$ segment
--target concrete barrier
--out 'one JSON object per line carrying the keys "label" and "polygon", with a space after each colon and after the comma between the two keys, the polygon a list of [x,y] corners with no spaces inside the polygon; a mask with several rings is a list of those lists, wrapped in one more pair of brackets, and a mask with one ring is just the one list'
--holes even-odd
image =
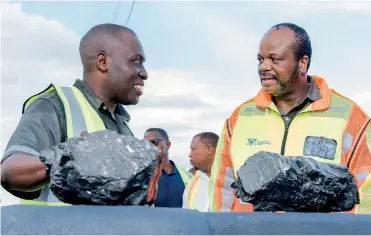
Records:
{"label": "concrete barrier", "polygon": [[108,206],[76,206],[56,207],[36,206],[17,205],[13,206],[6,206],[1,208],[1,235],[31,235],[45,235],[49,234],[58,235],[76,235],[81,234],[88,235],[147,234],[177,235],[181,234],[192,235],[200,235],[275,234],[285,235],[294,234],[301,234],[322,235],[327,234],[344,235],[371,234],[371,215],[326,214],[294,213],[277,214],[273,213],[202,213],[197,211],[171,208],[158,208],[131,206],[112,207]]}

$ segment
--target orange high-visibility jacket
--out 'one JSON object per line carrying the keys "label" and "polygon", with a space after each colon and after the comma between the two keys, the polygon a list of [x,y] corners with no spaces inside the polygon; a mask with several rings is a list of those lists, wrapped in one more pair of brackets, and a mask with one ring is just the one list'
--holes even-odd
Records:
{"label": "orange high-visibility jacket", "polygon": [[[276,152],[286,156],[307,156],[322,162],[347,166],[356,179],[360,192],[361,202],[349,213],[371,213],[371,131],[370,117],[356,104],[328,87],[324,79],[317,76],[311,76],[320,89],[321,98],[310,105],[299,113],[292,121],[287,131],[285,131],[285,124],[270,96],[262,90],[253,98],[240,105],[225,122],[218,144],[209,184],[209,191],[210,211],[254,211],[251,204],[243,203],[236,198],[230,185],[236,177],[238,169],[243,165],[247,158],[260,151]],[[306,153],[305,146],[308,137],[320,137],[334,140],[335,145],[332,153],[327,156],[316,156]],[[280,150],[284,144],[285,148]]]}

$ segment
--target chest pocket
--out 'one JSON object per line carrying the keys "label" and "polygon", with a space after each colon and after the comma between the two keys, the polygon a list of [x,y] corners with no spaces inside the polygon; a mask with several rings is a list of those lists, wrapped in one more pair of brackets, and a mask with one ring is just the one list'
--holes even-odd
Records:
{"label": "chest pocket", "polygon": [[305,139],[303,154],[305,156],[312,156],[319,157],[324,159],[333,160],[335,159],[335,157],[337,146],[337,141],[333,139],[323,137],[313,136],[307,136]]}

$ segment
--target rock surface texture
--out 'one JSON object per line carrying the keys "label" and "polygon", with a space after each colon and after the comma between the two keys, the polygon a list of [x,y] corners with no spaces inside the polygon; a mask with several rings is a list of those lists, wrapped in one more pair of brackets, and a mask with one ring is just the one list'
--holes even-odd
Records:
{"label": "rock surface texture", "polygon": [[254,205],[254,211],[274,211],[297,212],[339,212],[351,210],[359,201],[358,189],[352,174],[344,167],[318,162],[311,158],[298,156],[294,157],[286,157],[275,153],[265,152],[259,152],[247,159],[243,166],[237,171],[238,179],[231,185],[236,191],[236,195],[244,202],[250,203]]}
{"label": "rock surface texture", "polygon": [[90,134],[91,135],[71,139],[67,142],[59,145],[42,153],[41,158],[46,164],[52,160],[50,172],[51,191],[63,202],[75,205],[81,204],[92,205],[146,205],[147,190],[153,171],[157,164],[156,158],[158,151],[150,142],[132,137],[124,136],[118,134],[115,132],[106,130]]}

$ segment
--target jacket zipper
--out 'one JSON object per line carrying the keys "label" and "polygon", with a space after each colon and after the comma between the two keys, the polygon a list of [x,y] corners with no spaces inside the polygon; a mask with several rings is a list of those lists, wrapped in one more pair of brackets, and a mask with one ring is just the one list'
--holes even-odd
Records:
{"label": "jacket zipper", "polygon": [[284,134],[281,146],[281,153],[279,154],[284,155],[285,151],[285,149],[288,133],[289,128],[292,121],[299,113],[294,116],[289,122],[284,121],[286,120],[278,113],[279,112],[273,111],[276,112],[283,121],[284,123]]}
{"label": "jacket zipper", "polygon": [[288,133],[289,127],[291,123],[294,118],[292,119],[288,122],[286,122],[284,118],[281,116],[282,119],[284,123],[285,128],[284,129],[284,134],[281,146],[281,155],[284,155],[285,151],[285,149]]}

